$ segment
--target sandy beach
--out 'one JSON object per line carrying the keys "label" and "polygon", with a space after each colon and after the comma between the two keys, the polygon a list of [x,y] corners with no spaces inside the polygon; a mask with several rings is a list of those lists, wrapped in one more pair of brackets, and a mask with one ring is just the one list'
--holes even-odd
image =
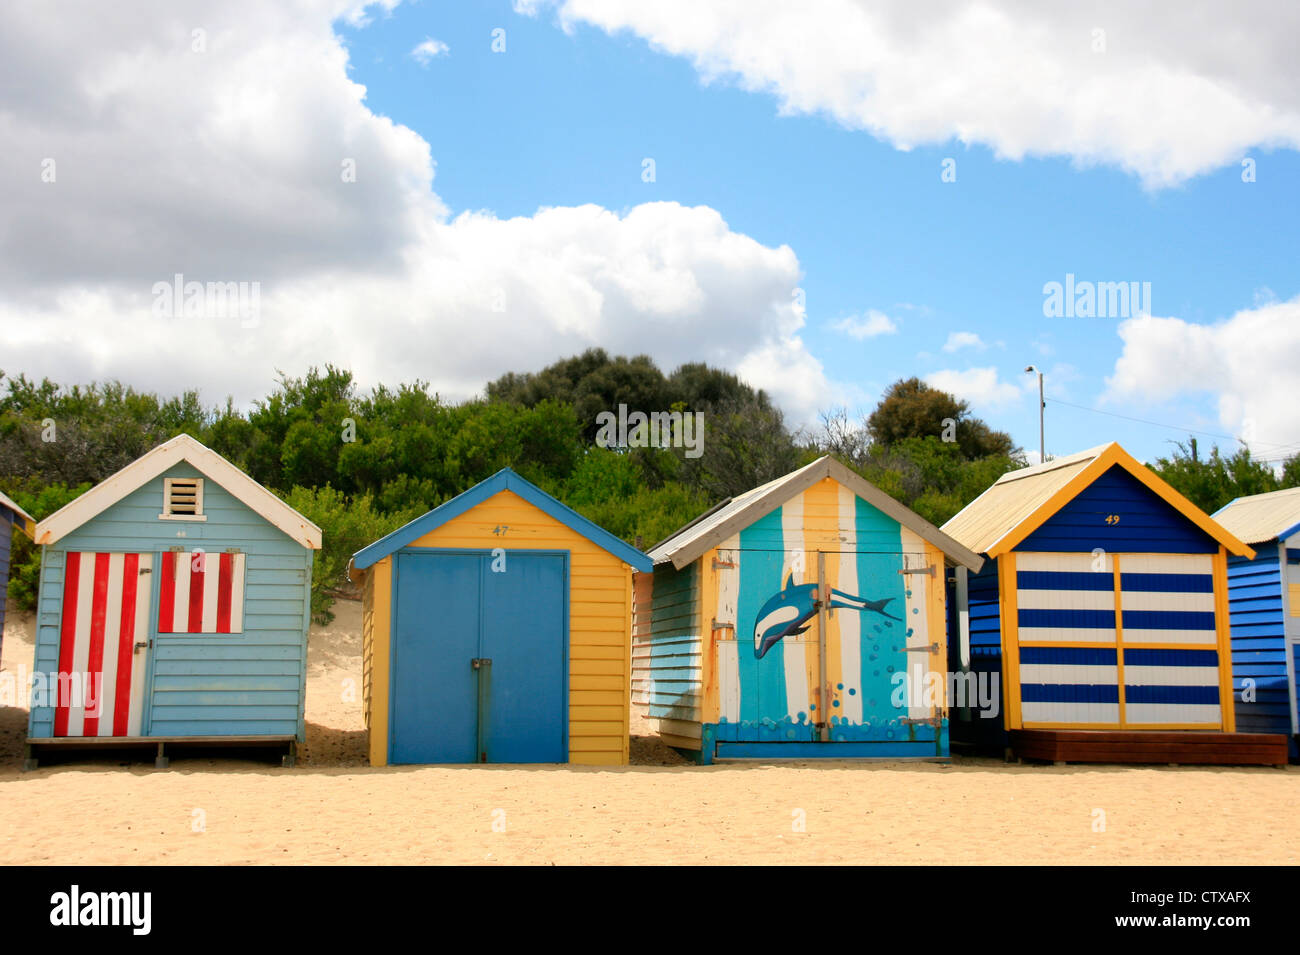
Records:
{"label": "sandy beach", "polygon": [[[21,772],[27,710],[0,705],[0,863],[11,864],[508,863],[532,864],[957,863],[1209,864],[1294,863],[1300,860],[1300,822],[1295,822],[1300,769],[1009,765],[996,760],[955,760],[952,765],[835,762],[693,766],[633,725],[632,766],[618,768],[485,766],[368,768],[360,704],[360,607],[340,600],[333,624],[311,630],[305,740],[296,769],[251,760],[208,757],[175,759],[168,770],[154,770],[151,761],[83,758]],[[1,675],[9,679],[32,660],[32,616],[14,613],[6,624]]]}

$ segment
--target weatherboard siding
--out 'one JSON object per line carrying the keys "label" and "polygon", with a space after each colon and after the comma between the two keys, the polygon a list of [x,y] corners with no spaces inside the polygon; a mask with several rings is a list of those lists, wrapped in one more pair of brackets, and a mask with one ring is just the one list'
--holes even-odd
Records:
{"label": "weatherboard siding", "polygon": [[389,739],[389,700],[391,661],[389,637],[392,611],[392,558],[388,557],[367,569],[364,586],[366,590],[363,613],[363,702],[365,714],[365,723],[369,731],[368,745],[371,765],[387,766]]}
{"label": "weatherboard siding", "polygon": [[[1273,543],[1256,547],[1257,556],[1253,561],[1231,555],[1228,560],[1229,601],[1231,624],[1234,699],[1239,731],[1290,733],[1290,695],[1287,683],[1287,667],[1282,585],[1277,546]],[[1243,701],[1242,696],[1246,680],[1254,681],[1254,702]]]}
{"label": "weatherboard siding", "polygon": [[[627,762],[629,749],[628,720],[630,709],[631,567],[509,490],[503,490],[409,544],[407,548],[485,548],[561,550],[569,551],[569,763],[618,766]],[[372,656],[376,664],[371,693],[383,696],[382,705],[371,704],[375,714],[384,713],[383,726],[377,718],[371,725],[371,758],[374,765],[387,765],[388,673],[381,673],[377,662],[391,659],[391,620],[375,621]],[[375,596],[376,615],[389,606],[390,585],[379,580]],[[368,575],[390,572],[391,555],[367,570]]]}
{"label": "weatherboard siding", "polygon": [[[1021,551],[1054,552],[1090,552],[1097,547],[1110,552],[1211,554],[1218,552],[1218,543],[1121,466],[1114,465],[1058,510],[1014,549]],[[1117,518],[1108,524],[1107,517]]]}
{"label": "weatherboard siding", "polygon": [[[143,733],[154,736],[232,735],[291,735],[303,740],[306,649],[313,554],[193,467],[183,462],[167,470],[53,544],[43,547],[35,653],[36,672],[57,673],[65,559],[68,552],[160,553],[175,547],[215,554],[234,548],[246,554],[243,632],[227,634],[156,634],[158,585],[151,586],[150,633],[153,639],[147,676],[153,688]],[[203,477],[205,521],[161,520],[164,480],[176,477]],[[30,736],[53,736],[54,706],[36,706],[31,711]]]}
{"label": "weatherboard siding", "polygon": [[679,570],[668,564],[659,566],[651,573],[635,574],[638,612],[634,625],[632,652],[632,700],[647,719],[654,721],[660,733],[698,741],[703,697],[700,580],[701,559]]}

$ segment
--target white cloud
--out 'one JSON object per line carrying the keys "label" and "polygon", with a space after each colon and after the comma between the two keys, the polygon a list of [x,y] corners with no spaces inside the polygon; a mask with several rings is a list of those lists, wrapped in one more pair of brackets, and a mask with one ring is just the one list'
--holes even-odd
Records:
{"label": "white cloud", "polygon": [[998,408],[1019,401],[1022,395],[1022,389],[1016,385],[1000,380],[997,369],[991,366],[960,370],[946,369],[930,373],[924,376],[926,383],[968,401],[977,408]]}
{"label": "white cloud", "polygon": [[[421,377],[450,398],[468,396],[506,370],[530,370],[589,346],[652,355],[666,370],[685,360],[703,360],[739,370],[785,403],[793,417],[810,416],[837,393],[800,339],[804,319],[791,297],[802,276],[796,254],[735,232],[715,209],[653,202],[616,213],[593,205],[542,209],[532,216],[502,219],[487,211],[452,214],[433,191],[434,163],[428,143],[416,133],[366,108],[364,88],[347,78],[347,52],[331,26],[340,15],[362,18],[371,11],[346,0],[302,0],[291,7],[240,0],[214,7],[196,1],[169,5],[168,15],[85,2],[76,10],[24,4],[9,12],[0,39],[0,89],[12,90],[0,119],[0,368],[71,382],[117,377],[146,390],[199,387],[212,404],[229,394],[242,404],[267,392],[279,368],[294,374],[326,361],[350,367],[364,386]],[[161,319],[152,314],[152,287],[180,273],[191,282],[260,282],[260,322],[244,329],[236,317]],[[192,52],[191,23],[206,30],[206,53]],[[56,159],[56,180],[42,183],[40,156]]]}
{"label": "white cloud", "polygon": [[883,335],[897,333],[898,325],[896,321],[880,311],[872,309],[868,311],[864,318],[845,318],[831,325],[832,329],[842,332],[857,340],[864,340]]}
{"label": "white cloud", "polygon": [[974,348],[982,351],[986,346],[978,334],[971,332],[951,332],[942,348],[944,352],[952,353],[964,348]]}
{"label": "white cloud", "polygon": [[413,48],[410,55],[418,61],[422,66],[427,66],[434,58],[449,53],[449,45],[439,40],[427,37],[424,41]]}
{"label": "white cloud", "polygon": [[1223,321],[1205,326],[1173,317],[1140,316],[1123,322],[1118,330],[1124,348],[1108,381],[1107,400],[1130,403],[1134,399],[1157,402],[1186,395],[1209,394],[1216,399],[1220,425],[1229,433],[1246,437],[1254,452],[1263,457],[1275,457],[1279,448],[1300,444],[1300,405],[1286,399],[1285,390],[1300,365],[1300,296],[1287,301],[1242,310]]}
{"label": "white cloud", "polygon": [[[691,0],[554,0],[565,29],[586,22],[609,32],[631,31],[660,51],[690,60],[706,82],[728,79],[745,89],[773,94],[784,113],[821,113],[904,148],[953,140],[990,147],[999,157],[1065,156],[1082,165],[1111,164],[1138,175],[1148,187],[1166,186],[1238,161],[1253,147],[1300,147],[1300,60],[1294,56],[1294,37],[1300,34],[1300,6],[1259,1],[1236,4],[1230,16],[1214,4],[1135,4],[1120,0],[1078,4],[1031,3],[1024,0],[950,0],[921,4],[906,0],[818,0],[792,5],[779,0],[715,0],[706,6]],[[1104,52],[1094,52],[1096,29],[1103,30]],[[542,4],[531,0],[518,8],[535,14]]]}

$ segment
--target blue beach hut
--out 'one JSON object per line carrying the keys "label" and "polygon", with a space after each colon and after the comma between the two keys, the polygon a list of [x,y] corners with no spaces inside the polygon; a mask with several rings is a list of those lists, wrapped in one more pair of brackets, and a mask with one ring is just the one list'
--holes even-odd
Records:
{"label": "blue beach hut", "polygon": [[154,449],[36,525],[36,541],[42,548],[32,699],[27,742],[29,767],[39,751],[57,747],[157,745],[158,765],[166,766],[166,743],[283,746],[289,764],[304,735],[305,666],[314,552],[321,547],[321,530],[229,462],[188,435],[177,436]]}
{"label": "blue beach hut", "polygon": [[1214,514],[1216,520],[1255,550],[1255,558],[1231,555],[1227,564],[1235,708],[1238,728],[1255,732],[1284,733],[1290,737],[1290,756],[1296,759],[1300,717],[1297,711],[1297,673],[1300,669],[1300,487],[1236,499]]}

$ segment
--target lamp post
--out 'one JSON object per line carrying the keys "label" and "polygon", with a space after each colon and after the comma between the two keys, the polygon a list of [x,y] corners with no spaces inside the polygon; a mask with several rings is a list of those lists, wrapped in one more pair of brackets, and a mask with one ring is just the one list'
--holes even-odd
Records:
{"label": "lamp post", "polygon": [[1046,459],[1045,450],[1044,427],[1044,413],[1045,405],[1043,380],[1045,375],[1032,364],[1025,368],[1025,373],[1036,373],[1038,378],[1039,394],[1040,442],[1040,463],[1045,463]]}

